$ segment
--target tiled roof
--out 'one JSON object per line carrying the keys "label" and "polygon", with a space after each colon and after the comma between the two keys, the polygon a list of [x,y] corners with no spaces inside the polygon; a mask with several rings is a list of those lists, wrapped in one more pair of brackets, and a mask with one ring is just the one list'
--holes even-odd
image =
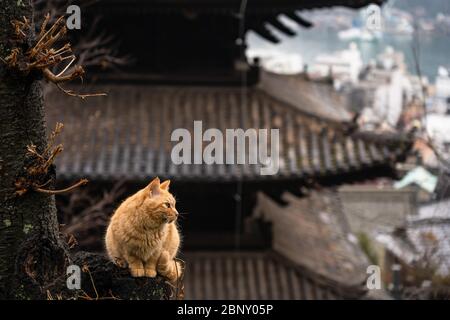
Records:
{"label": "tiled roof", "polygon": [[323,119],[327,119],[331,121],[350,121],[352,117],[350,113],[345,107],[347,103],[346,95],[340,94],[329,84],[316,81],[309,81],[302,76],[296,75],[280,75],[262,70],[261,75],[260,87],[266,92],[280,100],[293,106],[306,113]]}
{"label": "tiled roof", "polygon": [[240,252],[230,251],[222,252],[185,252],[186,268],[184,282],[186,299],[244,299],[255,300],[262,299],[285,300],[321,300],[352,299],[361,298],[366,292],[359,287],[344,287],[323,278],[306,269],[300,268],[293,263],[273,252],[245,251]]}
{"label": "tiled roof", "polygon": [[[312,1],[298,0],[258,0],[249,4],[249,6],[263,9],[267,9],[267,7],[283,7],[290,6],[298,9],[305,8],[310,9],[318,7],[343,6],[356,8],[365,6],[374,3],[381,4],[387,0],[316,0]],[[188,3],[192,6],[198,4],[204,9],[205,7],[210,9],[226,7],[226,8],[230,8],[237,10],[241,0],[234,0],[216,1],[212,3],[208,0],[192,0]],[[161,0],[157,1],[139,0],[133,0],[134,3],[145,3],[149,6],[157,8],[164,7],[172,8],[176,5],[185,6],[189,6],[186,1],[172,0]],[[107,3],[130,3],[130,0],[108,0]]]}
{"label": "tiled roof", "polygon": [[[380,166],[389,166],[404,151],[396,145],[388,146],[373,139],[368,142],[362,135],[347,135],[339,124],[307,115],[299,108],[276,99],[259,88],[242,89],[235,87],[157,87],[145,85],[109,85],[78,89],[91,92],[107,92],[108,96],[83,100],[67,96],[55,90],[46,96],[46,110],[48,127],[52,128],[56,122],[64,122],[65,128],[60,137],[65,149],[56,163],[59,177],[72,179],[82,177],[97,179],[146,179],[151,176],[174,177],[181,179],[235,179],[241,176],[245,179],[257,179],[298,178],[350,172]],[[177,128],[187,128],[192,134],[194,120],[203,120],[203,130],[210,128],[226,129],[271,128],[280,128],[280,172],[274,176],[260,176],[260,165],[174,165],[170,159],[171,149],[177,143],[169,141],[172,131]]]}
{"label": "tiled roof", "polygon": [[403,228],[399,229],[395,229],[391,232],[378,233],[376,239],[381,243],[393,254],[405,263],[412,264],[418,261],[424,260],[436,267],[436,273],[446,276],[450,275],[450,244],[449,240],[450,230],[450,216],[449,209],[450,201],[445,200],[425,205],[419,208],[418,215],[412,215],[407,217],[407,222]]}
{"label": "tiled roof", "polygon": [[312,270],[321,275],[344,285],[357,285],[365,282],[366,272],[369,262],[357,244],[351,241],[352,237],[347,221],[343,213],[338,196],[334,192],[324,190],[320,192],[314,191],[307,196],[299,198],[289,193],[284,193],[281,198],[287,205],[281,206],[263,193],[258,193],[257,204],[254,210],[253,218],[260,218],[271,223],[273,236],[272,245],[274,250],[297,264]]}

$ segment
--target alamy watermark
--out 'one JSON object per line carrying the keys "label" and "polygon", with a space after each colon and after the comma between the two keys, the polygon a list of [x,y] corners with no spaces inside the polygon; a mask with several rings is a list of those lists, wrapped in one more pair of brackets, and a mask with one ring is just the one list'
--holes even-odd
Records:
{"label": "alamy watermark", "polygon": [[71,290],[77,290],[81,289],[81,270],[79,266],[77,265],[69,265],[67,268],[66,273],[67,277],[66,284],[68,289]]}
{"label": "alamy watermark", "polygon": [[382,280],[381,277],[381,268],[377,265],[371,265],[367,267],[366,273],[369,275],[366,282],[366,287],[370,290],[377,290],[381,289]]}
{"label": "alamy watermark", "polygon": [[373,4],[367,7],[364,12],[366,24],[366,28],[371,31],[381,31],[382,29],[382,17],[381,10],[380,6]]}
{"label": "alamy watermark", "polygon": [[77,5],[71,5],[67,7],[66,12],[68,16],[66,20],[66,25],[69,30],[71,30],[75,29],[80,30],[81,28],[81,10],[79,6]]}
{"label": "alamy watermark", "polygon": [[[260,165],[260,175],[273,175],[278,173],[279,169],[279,129],[259,129],[226,129],[224,134],[221,130],[214,128],[210,128],[203,132],[203,128],[202,121],[194,121],[194,133],[192,138],[190,131],[184,128],[179,128],[174,130],[171,135],[171,142],[179,142],[172,148],[171,157],[172,162],[177,165],[183,164],[187,165],[192,164],[205,164],[209,165],[218,164],[239,164]],[[210,142],[204,147],[204,142]],[[270,154],[267,152],[270,147]]]}

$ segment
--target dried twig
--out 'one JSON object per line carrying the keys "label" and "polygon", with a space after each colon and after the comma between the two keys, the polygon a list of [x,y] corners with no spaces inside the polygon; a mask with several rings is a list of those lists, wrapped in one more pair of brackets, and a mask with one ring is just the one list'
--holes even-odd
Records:
{"label": "dried twig", "polygon": [[73,249],[74,247],[78,245],[78,242],[73,234],[69,234],[71,235],[68,235],[67,244],[69,248],[69,249]]}
{"label": "dried twig", "polygon": [[63,88],[58,84],[56,84],[57,87],[66,94],[70,96],[73,96],[78,97],[82,99],[84,99],[88,97],[103,96],[107,95],[104,93],[103,93],[85,94],[81,94],[73,92],[75,91],[65,89]]}
{"label": "dried twig", "polygon": [[[22,21],[16,20],[12,21],[16,38],[16,46],[11,51],[9,55],[2,60],[9,68],[20,72],[27,75],[32,72],[40,72],[48,82],[53,83],[66,94],[79,97],[83,99],[92,96],[102,96],[107,94],[102,93],[90,94],[79,94],[72,91],[63,89],[60,84],[69,82],[75,79],[82,79],[85,72],[82,66],[78,65],[71,68],[77,57],[73,54],[71,43],[67,42],[61,46],[57,44],[62,41],[67,32],[64,16],[61,16],[48,28],[50,20],[49,12],[45,17],[37,34],[35,43],[28,49],[22,49],[23,45],[28,34],[32,33],[32,28],[29,21],[24,16]],[[51,70],[63,65],[62,70],[56,74]]]}
{"label": "dried twig", "polygon": [[73,185],[64,189],[55,190],[51,190],[39,188],[39,187],[34,189],[35,191],[48,194],[59,194],[69,192],[76,188],[87,184],[88,182],[88,180],[86,179],[82,179]]}
{"label": "dried twig", "polygon": [[56,190],[45,189],[43,188],[53,180],[47,176],[49,176],[49,170],[58,154],[62,152],[63,148],[61,144],[54,146],[56,137],[61,131],[63,127],[63,123],[57,123],[54,130],[50,135],[48,144],[42,153],[38,152],[37,147],[32,144],[27,146],[27,151],[28,159],[24,174],[17,179],[15,184],[16,190],[16,195],[21,196],[30,190],[47,194],[59,194],[71,191],[80,186],[84,185],[89,181],[86,179],[82,179],[73,185],[64,189]]}
{"label": "dried twig", "polygon": [[86,291],[82,290],[80,291],[84,294],[78,298],[88,300],[119,300],[119,298],[114,295],[113,294],[111,290],[109,290],[109,292],[110,296],[100,297],[95,284],[94,280],[88,266],[86,264],[82,266],[82,271],[88,274],[90,278],[91,284],[95,294],[95,297],[91,297]]}
{"label": "dried twig", "polygon": [[98,239],[103,233],[112,214],[118,203],[125,193],[124,182],[120,181],[109,190],[102,193],[98,191],[90,192],[88,188],[80,189],[66,196],[57,198],[59,211],[61,215],[62,220],[65,224],[61,231],[65,234],[73,234],[79,241],[79,247],[84,250],[91,249],[98,245]]}
{"label": "dried twig", "polygon": [[99,295],[96,287],[91,273],[88,266],[87,265],[83,265],[82,270],[83,272],[87,272],[89,275],[91,282],[93,288],[96,295],[96,298],[94,299],[98,300],[99,299]]}
{"label": "dried twig", "polygon": [[[78,57],[78,64],[86,68],[93,67],[98,67],[102,69],[116,69],[121,66],[130,64],[132,60],[130,56],[121,54],[119,50],[119,42],[115,36],[102,31],[101,23],[101,16],[97,15],[95,19],[91,22],[87,31],[83,33],[83,37],[76,39],[72,42],[72,47],[73,53]],[[49,11],[53,17],[60,15],[65,12],[68,4],[57,0],[33,0],[33,4],[35,9],[35,16],[39,19],[45,19],[45,16]],[[90,1],[84,1],[78,4],[83,10],[99,0],[92,0]],[[46,23],[53,23],[52,18]]]}

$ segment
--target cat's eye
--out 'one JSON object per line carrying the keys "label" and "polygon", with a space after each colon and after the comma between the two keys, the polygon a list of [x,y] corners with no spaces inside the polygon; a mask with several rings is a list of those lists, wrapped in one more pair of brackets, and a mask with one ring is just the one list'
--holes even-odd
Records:
{"label": "cat's eye", "polygon": [[166,208],[170,208],[171,206],[172,205],[168,202],[164,203],[164,205]]}

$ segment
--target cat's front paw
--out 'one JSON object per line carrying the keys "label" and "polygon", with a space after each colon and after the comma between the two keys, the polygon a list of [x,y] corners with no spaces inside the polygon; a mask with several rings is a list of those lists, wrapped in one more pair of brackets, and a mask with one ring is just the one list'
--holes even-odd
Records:
{"label": "cat's front paw", "polygon": [[145,269],[144,272],[145,272],[145,276],[148,277],[152,278],[156,277],[157,273],[155,269]]}
{"label": "cat's front paw", "polygon": [[142,277],[146,276],[145,271],[143,268],[137,268],[133,269],[130,269],[130,270],[132,277]]}
{"label": "cat's front paw", "polygon": [[113,263],[119,267],[120,268],[125,268],[127,267],[127,263],[124,259],[120,258],[114,258],[114,259]]}

